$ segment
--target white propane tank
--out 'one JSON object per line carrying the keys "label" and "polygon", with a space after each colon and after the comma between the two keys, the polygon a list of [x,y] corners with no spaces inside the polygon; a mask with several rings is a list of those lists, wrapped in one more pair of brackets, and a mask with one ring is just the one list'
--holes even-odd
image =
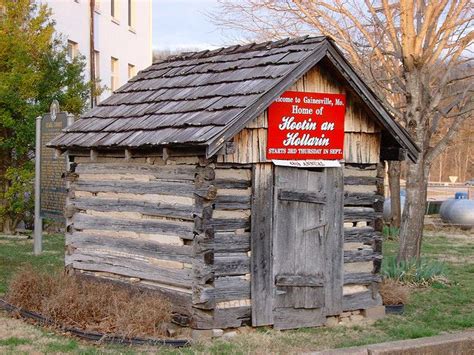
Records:
{"label": "white propane tank", "polygon": [[474,227],[474,200],[461,199],[457,199],[451,204],[446,212],[448,223],[458,226],[464,229],[469,229]]}

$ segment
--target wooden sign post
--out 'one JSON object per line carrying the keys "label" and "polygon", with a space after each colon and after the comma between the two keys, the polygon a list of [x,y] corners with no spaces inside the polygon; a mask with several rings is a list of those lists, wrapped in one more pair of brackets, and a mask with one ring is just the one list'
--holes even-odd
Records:
{"label": "wooden sign post", "polygon": [[41,169],[41,124],[42,116],[38,116],[36,119],[36,131],[35,154],[35,182],[34,186],[35,190],[35,202],[34,211],[35,215],[34,220],[34,255],[40,255],[42,252],[42,219],[40,215],[40,207],[41,185],[40,171]]}

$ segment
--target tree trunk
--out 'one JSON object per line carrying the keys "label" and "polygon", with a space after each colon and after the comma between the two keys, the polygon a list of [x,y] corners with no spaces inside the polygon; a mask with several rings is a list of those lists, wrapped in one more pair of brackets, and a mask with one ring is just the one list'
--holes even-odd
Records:
{"label": "tree trunk", "polygon": [[426,119],[424,110],[430,105],[425,94],[424,96],[423,79],[424,74],[420,69],[413,66],[410,71],[405,73],[407,89],[406,100],[407,104],[405,116],[406,127],[415,142],[421,150],[421,152],[416,162],[407,161],[406,168],[406,193],[404,209],[402,217],[400,232],[400,242],[398,256],[398,261],[406,261],[414,258],[419,259],[421,251],[421,247],[426,206],[427,189],[430,164],[425,158],[424,152],[428,151],[430,139],[429,120]]}
{"label": "tree trunk", "polygon": [[398,257],[398,261],[406,261],[414,258],[418,259],[420,256],[426,205],[427,189],[428,183],[427,178],[429,169],[421,156],[417,163],[407,162],[406,198],[400,232],[400,243]]}
{"label": "tree trunk", "polygon": [[15,231],[16,227],[16,223],[9,217],[5,217],[3,221],[3,228],[2,233],[8,235],[13,235]]}
{"label": "tree trunk", "polygon": [[[6,207],[5,195],[8,185],[8,183],[5,176],[8,165],[9,167],[8,150],[0,148],[0,209]],[[4,217],[0,216],[0,230],[5,231],[6,228],[8,228],[6,225],[8,224]],[[1,140],[3,137],[3,132],[0,136]]]}
{"label": "tree trunk", "polygon": [[388,176],[390,193],[391,205],[390,227],[400,228],[401,218],[401,212],[400,189],[400,175],[401,171],[400,169],[401,163],[398,161],[388,161]]}
{"label": "tree trunk", "polygon": [[445,154],[444,152],[440,155],[439,160],[439,182],[442,182],[443,164],[443,161]]}

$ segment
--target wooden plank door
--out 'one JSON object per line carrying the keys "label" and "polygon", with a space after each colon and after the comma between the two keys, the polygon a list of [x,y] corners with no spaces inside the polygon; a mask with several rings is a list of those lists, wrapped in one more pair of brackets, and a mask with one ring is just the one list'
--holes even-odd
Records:
{"label": "wooden plank door", "polygon": [[273,232],[273,276],[274,280],[273,301],[273,312],[274,328],[281,329],[315,326],[324,324],[326,316],[342,312],[343,259],[342,174],[341,168],[330,168],[315,170],[309,170],[297,168],[276,167],[275,172]]}

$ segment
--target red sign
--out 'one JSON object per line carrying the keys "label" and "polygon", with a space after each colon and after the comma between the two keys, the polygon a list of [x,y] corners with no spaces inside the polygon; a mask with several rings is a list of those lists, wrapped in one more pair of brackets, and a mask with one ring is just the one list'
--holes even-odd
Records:
{"label": "red sign", "polygon": [[331,160],[338,160],[343,158],[344,129],[345,101],[345,95],[335,94],[299,92],[287,91],[278,98],[268,109],[268,126],[267,159],[290,160],[312,160],[316,159]]}

